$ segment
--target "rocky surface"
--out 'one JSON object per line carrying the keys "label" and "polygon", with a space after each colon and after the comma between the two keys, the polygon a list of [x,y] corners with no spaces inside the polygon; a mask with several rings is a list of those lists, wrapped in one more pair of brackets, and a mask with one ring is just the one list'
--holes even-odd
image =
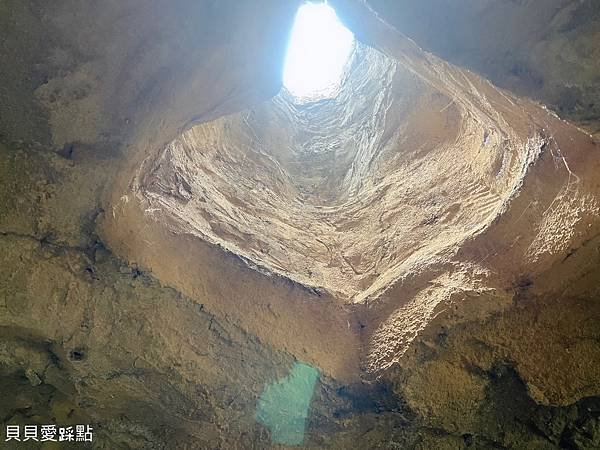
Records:
{"label": "rocky surface", "polygon": [[416,2],[399,2],[392,0],[368,0],[369,4],[389,23],[416,41],[419,45],[453,63],[467,67],[482,74],[498,85],[543,102],[562,116],[581,123],[592,133],[599,133],[598,121],[600,117],[600,84],[598,78],[600,55],[600,5],[595,0],[525,0],[521,1],[431,0]]}
{"label": "rocky surface", "polygon": [[[575,125],[594,131],[594,6],[586,2],[556,2],[554,18],[531,12],[537,2],[485,2],[462,15],[468,2],[439,3],[429,16],[448,37],[439,51],[440,40],[419,38],[419,7],[387,2],[332,1],[360,41],[336,99],[301,105],[279,90],[279,67],[296,2],[127,2],[5,2],[0,5],[2,26],[0,108],[0,372],[2,424],[92,423],[97,448],[283,448],[302,441],[302,448],[600,448],[600,346],[598,179],[598,142]],[[508,63],[507,49],[527,62],[549,54],[571,37],[590,53],[569,53],[585,70],[576,73],[581,96],[572,109],[557,110],[579,123],[566,123],[540,105],[517,95],[524,94],[557,106],[552,96],[573,70],[547,57],[539,68],[544,88],[527,85],[521,71],[512,85],[493,75]],[[520,14],[534,31],[550,23],[546,39],[528,31],[490,47],[491,23],[516,23]],[[514,92],[500,90],[479,76],[426,53],[375,16],[369,6],[398,29],[448,60],[473,68]],[[318,380],[308,390],[295,373],[298,366]],[[307,414],[287,411],[286,405],[309,405]],[[483,37],[467,42],[452,34],[459,31]],[[398,17],[402,5],[412,27],[406,28]],[[493,62],[457,58],[480,53]],[[478,27],[452,26],[453,17]]]}

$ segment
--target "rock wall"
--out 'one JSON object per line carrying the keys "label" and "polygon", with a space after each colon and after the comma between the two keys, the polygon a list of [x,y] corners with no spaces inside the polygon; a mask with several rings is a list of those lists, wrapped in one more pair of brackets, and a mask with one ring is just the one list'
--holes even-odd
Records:
{"label": "rock wall", "polygon": [[369,4],[393,26],[415,40],[417,44],[451,62],[479,72],[496,84],[520,94],[542,101],[562,116],[581,123],[592,133],[598,133],[600,86],[598,82],[600,38],[600,5],[593,0],[530,0],[513,2],[464,0],[432,0],[417,2],[401,2],[386,0],[369,0]]}
{"label": "rock wall", "polygon": [[[4,398],[0,410],[5,424],[92,423],[98,448],[279,448],[300,442],[304,448],[596,448],[600,445],[598,257],[598,143],[588,134],[516,92],[557,105],[551,96],[573,69],[545,58],[543,89],[526,84],[528,70],[518,71],[513,85],[493,76],[508,64],[507,49],[533,62],[572,37],[591,53],[573,56],[593,73],[595,15],[571,16],[596,10],[586,2],[557,2],[555,19],[531,14],[536,2],[487,2],[460,15],[467,2],[440,4],[430,12],[448,46],[438,51],[441,39],[419,39],[421,6],[381,2],[331,1],[360,41],[337,99],[301,106],[279,91],[281,59],[297,2],[69,2],[6,1],[0,5],[2,26],[0,108],[0,381]],[[531,19],[533,30],[551,22],[547,40],[533,32],[518,50],[516,41],[466,40],[451,33],[491,36],[492,27],[467,28],[464,24],[515,23],[520,14]],[[584,70],[578,76],[581,98],[564,114],[593,131],[593,83]],[[514,92],[500,90],[481,77],[424,52],[397,30],[453,62],[471,67]],[[493,55],[478,66],[454,54]],[[284,405],[309,405],[307,411],[289,414]],[[413,18],[411,29],[401,24],[398,10]],[[313,381],[312,390],[298,382],[298,372]]]}

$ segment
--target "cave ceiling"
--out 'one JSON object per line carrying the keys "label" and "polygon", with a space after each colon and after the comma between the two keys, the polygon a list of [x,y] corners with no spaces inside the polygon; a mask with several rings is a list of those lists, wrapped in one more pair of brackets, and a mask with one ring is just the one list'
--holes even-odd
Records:
{"label": "cave ceiling", "polygon": [[600,105],[600,8],[594,0],[454,1],[333,0],[329,2],[357,40],[337,91],[327,98],[301,102],[281,86],[281,69],[291,26],[300,1],[219,1],[166,0],[105,2],[61,0],[53,3],[7,0],[0,3],[0,247],[0,382],[4,399],[0,407],[4,424],[91,423],[96,428],[97,448],[350,448],[592,448],[600,447],[600,314],[598,272],[600,265]]}

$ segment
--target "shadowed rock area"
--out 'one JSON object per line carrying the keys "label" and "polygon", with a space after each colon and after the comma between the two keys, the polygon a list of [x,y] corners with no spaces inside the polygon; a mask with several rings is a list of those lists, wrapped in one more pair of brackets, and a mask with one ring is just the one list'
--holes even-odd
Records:
{"label": "shadowed rock area", "polygon": [[[331,98],[301,102],[281,87],[281,68],[289,32],[299,1],[58,1],[51,3],[8,0],[0,3],[0,75],[0,285],[0,412],[3,425],[90,424],[94,429],[93,448],[519,449],[600,449],[600,148],[597,137],[598,9],[591,1],[450,1],[403,2],[339,0],[330,2],[357,40],[338,91]],[[27,443],[3,442],[10,448],[24,448]]]}

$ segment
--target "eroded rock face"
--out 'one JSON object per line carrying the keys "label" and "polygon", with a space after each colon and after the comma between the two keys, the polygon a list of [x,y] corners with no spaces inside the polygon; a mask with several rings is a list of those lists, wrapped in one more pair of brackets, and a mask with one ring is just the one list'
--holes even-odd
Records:
{"label": "eroded rock face", "polygon": [[[354,55],[338,96],[308,104],[298,104],[284,91],[260,107],[197,126],[169,145],[159,157],[144,162],[139,188],[148,216],[159,216],[164,208],[179,221],[178,232],[194,234],[248,259],[255,265],[357,304],[377,296],[404,273],[407,258],[430,258],[453,247],[484,228],[496,217],[523,181],[527,166],[536,160],[545,141],[537,132],[516,128],[529,118],[519,113],[493,118],[499,111],[483,104],[476,104],[462,90],[465,86],[449,83],[443,91],[437,90],[416,74],[377,51],[362,45]],[[501,93],[494,93],[510,107]]]}
{"label": "eroded rock face", "polygon": [[280,81],[280,66],[297,2],[257,2],[166,0],[152,0],[146,3],[130,0],[104,5],[91,1],[62,0],[54,3],[53,9],[37,2],[6,1],[2,6],[3,51],[2,79],[6,81],[1,90],[4,112],[1,120],[4,141],[16,143],[23,141],[61,149],[72,144],[94,145],[105,154],[128,145],[129,151],[162,141],[167,142],[195,122],[214,118],[276,94]]}
{"label": "eroded rock face", "polygon": [[435,0],[415,2],[399,2],[391,0],[369,0],[368,3],[390,23],[416,41],[418,45],[456,64],[470,68],[484,75],[498,85],[530,97],[541,100],[563,116],[581,123],[594,133],[598,132],[600,86],[598,82],[600,42],[600,5],[593,0],[529,0],[516,2],[464,0]]}
{"label": "eroded rock face", "polygon": [[[598,300],[598,144],[587,134],[534,103],[498,89],[484,79],[426,53],[371,14],[369,4],[423,46],[434,50],[402,27],[384,2],[331,1],[361,41],[337,98],[300,106],[279,89],[278,69],[296,2],[118,2],[114,4],[11,2],[2,4],[6,38],[0,67],[9,82],[2,86],[0,168],[0,377],[5,423],[93,423],[99,448],[262,448],[300,442],[307,448],[598,448],[600,304]],[[488,2],[484,12],[500,23],[528,12],[534,3]],[[586,19],[566,34],[593,43],[594,22]],[[548,100],[554,88],[537,91],[518,81],[515,91]],[[543,76],[556,81],[559,66],[547,58]],[[460,6],[440,4],[435,14],[449,19]],[[281,405],[309,407],[287,417]],[[461,39],[448,39],[448,48],[466,51]],[[439,35],[457,31],[440,18]],[[536,59],[538,52],[529,45],[518,53]],[[501,52],[487,51],[502,66]],[[488,30],[480,25],[475,34],[485,36]],[[553,31],[548,46],[560,42]],[[486,48],[486,39],[469,41]]]}
{"label": "eroded rock face", "polygon": [[[144,162],[138,193],[155,217],[165,214],[177,217],[179,231],[194,234],[244,257],[256,266],[349,301],[366,290],[400,253],[407,251],[392,238],[401,234],[385,220],[373,221],[374,217],[395,208],[385,196],[392,182],[374,166],[381,164],[385,146],[396,141],[389,129],[398,127],[407,104],[415,102],[425,88],[397,67],[393,60],[374,50],[361,46],[354,54],[340,92],[336,97],[304,104],[298,102],[284,89],[273,99],[255,108],[194,127],[169,145],[158,157]],[[405,97],[394,96],[395,92],[411,92]],[[373,182],[374,178],[384,179],[386,183]],[[395,249],[387,255],[386,246]]]}
{"label": "eroded rock face", "polygon": [[[360,44],[350,63],[338,96],[312,103],[297,102],[285,92],[256,108],[193,127],[154,157],[144,160],[132,183],[108,218],[105,236],[123,248],[128,259],[138,260],[174,286],[190,294],[201,287],[203,268],[191,262],[174,273],[163,257],[162,239],[127,244],[121,234],[129,227],[162,228],[173,234],[169,247],[181,240],[189,248],[192,235],[244,258],[251,268],[291,279],[307,288],[307,299],[316,294],[325,295],[317,309],[297,305],[277,306],[278,328],[304,322],[316,334],[338,344],[360,337],[368,369],[375,372],[398,362],[410,344],[435,317],[468,292],[488,292],[491,299],[482,316],[504,309],[513,299],[505,290],[538,276],[564,257],[564,253],[597,233],[597,188],[592,176],[598,165],[595,142],[585,132],[565,123],[539,105],[503,92],[471,73],[452,67],[422,52],[389,29],[386,55]],[[341,362],[332,365],[330,357],[316,341],[306,353],[291,349],[299,357],[309,357],[338,376],[353,365]],[[236,312],[240,299],[229,308],[220,301],[214,306],[239,317],[240,323],[267,340],[273,340],[273,328],[264,333],[259,316]],[[266,297],[252,300],[257,311],[283,302]],[[325,314],[336,329],[318,321]],[[524,231],[518,222],[529,224]]]}

